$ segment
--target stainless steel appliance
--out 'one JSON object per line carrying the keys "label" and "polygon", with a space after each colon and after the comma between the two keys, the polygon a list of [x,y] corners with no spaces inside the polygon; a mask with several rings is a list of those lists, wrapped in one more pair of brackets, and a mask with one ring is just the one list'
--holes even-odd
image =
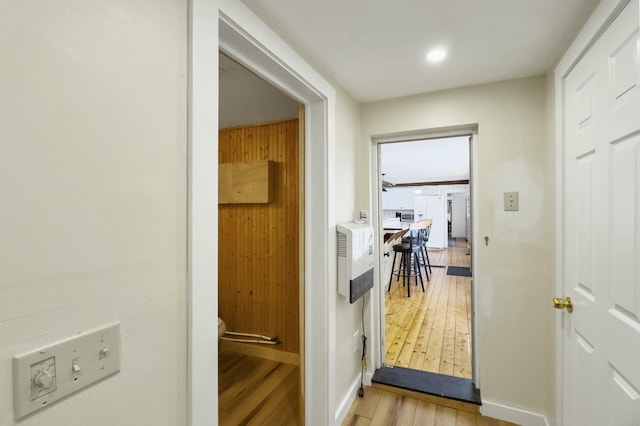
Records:
{"label": "stainless steel appliance", "polygon": [[400,220],[403,222],[413,222],[414,220],[414,214],[412,213],[402,213],[401,216]]}

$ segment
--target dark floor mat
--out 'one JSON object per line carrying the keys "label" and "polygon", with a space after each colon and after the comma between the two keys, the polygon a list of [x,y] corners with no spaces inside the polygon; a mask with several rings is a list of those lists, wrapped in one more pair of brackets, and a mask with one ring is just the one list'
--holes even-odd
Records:
{"label": "dark floor mat", "polygon": [[480,391],[476,389],[471,380],[439,374],[420,371],[399,367],[394,367],[385,366],[375,371],[372,381],[378,383],[418,392],[435,395],[461,401],[481,405]]}
{"label": "dark floor mat", "polygon": [[457,276],[470,277],[472,276],[470,268],[467,267],[449,266],[447,270],[447,275],[453,276]]}

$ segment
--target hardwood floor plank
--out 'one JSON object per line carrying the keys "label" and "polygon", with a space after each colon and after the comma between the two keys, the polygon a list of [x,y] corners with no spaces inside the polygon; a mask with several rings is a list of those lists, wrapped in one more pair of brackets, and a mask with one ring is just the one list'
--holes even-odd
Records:
{"label": "hardwood floor plank", "polygon": [[[410,299],[406,295],[406,287],[402,287],[402,281],[393,281],[391,292],[385,293],[385,339],[386,345],[385,364],[450,375],[471,379],[471,294],[469,277],[448,276],[446,268],[432,267],[431,280],[427,284],[425,293],[413,290]],[[457,239],[455,246],[444,250],[429,250],[429,255],[432,265],[441,265],[470,266],[470,256],[466,255],[467,245],[465,239]],[[412,290],[421,288],[412,285]]]}
{"label": "hardwood floor plank", "polygon": [[269,417],[267,417],[263,423],[257,423],[255,424],[286,426],[294,426],[298,425],[298,413],[299,409],[298,402],[298,389],[292,389],[288,394],[286,398],[282,399],[279,404]]}
{"label": "hardwood floor plank", "polygon": [[[478,426],[501,426],[501,422],[499,420],[487,417],[482,416],[478,416]],[[506,425],[509,423],[504,423],[502,424]]]}
{"label": "hardwood floor plank", "polygon": [[458,411],[456,414],[456,426],[478,426],[478,415],[465,412]]}
{"label": "hardwood floor plank", "polygon": [[255,358],[251,357],[246,357],[254,359],[246,359],[238,364],[238,368],[233,370],[232,374],[236,374],[226,381],[224,376],[221,385],[219,385],[219,405],[226,410],[233,410],[235,405],[243,401],[255,386],[264,378],[268,376],[278,367],[278,363],[265,360],[259,360],[259,362],[255,362]]}
{"label": "hardwood floor plank", "polygon": [[367,387],[365,393],[365,397],[361,398],[356,398],[356,408],[354,412],[356,415],[369,418],[369,419],[373,418],[375,411],[379,403],[383,391],[376,388],[371,387]]}
{"label": "hardwood floor plank", "polygon": [[346,426],[367,425],[402,426],[408,425],[421,426],[517,426],[510,423],[486,417],[466,410],[447,407],[402,394],[398,394],[391,390],[366,387],[364,398],[356,398],[345,419],[341,425]]}
{"label": "hardwood floor plank", "polygon": [[417,426],[434,426],[435,424],[436,409],[437,407],[435,404],[423,401],[418,401],[415,414],[412,425]]}
{"label": "hardwood floor plank", "polygon": [[412,423],[415,416],[416,409],[418,401],[414,399],[405,397],[400,395],[396,400],[396,407],[397,405],[396,413],[395,424],[400,425],[407,425]]}
{"label": "hardwood floor plank", "polygon": [[434,315],[434,319],[428,343],[425,360],[423,364],[423,371],[440,372],[442,351],[445,329],[446,317],[449,293],[447,287],[446,289],[447,280],[443,279],[443,284]]}
{"label": "hardwood floor plank", "polygon": [[413,354],[409,364],[409,368],[420,370],[422,370],[427,351],[428,343],[432,328],[437,303],[442,286],[438,283],[441,279],[441,274],[434,273],[431,278],[431,280],[426,297],[427,298],[426,303],[427,304],[425,314],[417,336]]}
{"label": "hardwood floor plank", "polygon": [[437,406],[436,412],[436,416],[435,425],[438,426],[456,426],[456,415],[457,413],[455,409],[441,406]]}
{"label": "hardwood floor plank", "polygon": [[[283,401],[287,401],[286,408],[296,403],[293,399],[297,399],[299,379],[297,375],[297,371],[293,370],[274,391],[267,395],[260,405],[252,413],[246,417],[246,425],[256,425],[269,424],[268,420],[274,412],[282,409],[281,404]],[[295,413],[290,412],[291,416]]]}
{"label": "hardwood floor plank", "polygon": [[425,293],[420,293],[414,296],[416,300],[414,301],[417,307],[412,316],[412,320],[405,338],[399,355],[395,365],[405,367],[409,367],[410,362],[415,350],[417,339],[423,325],[423,322],[426,315],[426,300]]}
{"label": "hardwood floor plank", "polygon": [[300,403],[300,378],[299,367],[241,354],[221,351],[219,357],[219,425],[263,424],[294,425],[299,423]]}
{"label": "hardwood floor plank", "polygon": [[365,417],[357,416],[359,415],[355,415],[352,417],[348,419],[350,420],[343,422],[343,425],[348,426],[369,426],[371,423],[371,419]]}
{"label": "hardwood floor plank", "polygon": [[[380,397],[378,405],[371,420],[371,426],[387,426],[393,424],[392,422],[395,417],[395,413],[393,410],[397,395],[393,394],[389,392],[383,392]],[[365,392],[365,398],[367,393]]]}
{"label": "hardwood floor plank", "polygon": [[455,280],[448,276],[447,285],[448,283],[448,292],[444,330],[442,341],[442,347],[439,370],[440,374],[453,375],[454,370],[455,346],[456,311],[456,304],[457,300],[456,295],[456,289]]}

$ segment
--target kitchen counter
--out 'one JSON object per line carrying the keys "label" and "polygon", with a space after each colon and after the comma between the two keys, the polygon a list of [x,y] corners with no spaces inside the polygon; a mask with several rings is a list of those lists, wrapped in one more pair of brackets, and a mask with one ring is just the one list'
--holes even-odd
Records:
{"label": "kitchen counter", "polygon": [[403,222],[396,218],[391,219],[383,219],[383,230],[384,242],[398,238],[402,236],[408,229],[411,222]]}
{"label": "kitchen counter", "polygon": [[386,230],[399,230],[408,229],[409,225],[412,222],[403,222],[396,218],[392,219],[384,219],[383,222],[383,229]]}

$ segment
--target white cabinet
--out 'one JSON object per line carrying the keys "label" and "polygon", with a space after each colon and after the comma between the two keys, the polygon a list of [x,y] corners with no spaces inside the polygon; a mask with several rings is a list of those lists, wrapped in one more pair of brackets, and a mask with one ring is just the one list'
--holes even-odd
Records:
{"label": "white cabinet", "polygon": [[402,194],[399,188],[398,189],[394,188],[388,188],[386,192],[382,192],[382,200],[383,210],[401,210],[402,200]]}
{"label": "white cabinet", "polygon": [[384,210],[414,210],[414,190],[411,188],[387,188],[387,192],[382,192],[382,205]]}
{"label": "white cabinet", "polygon": [[402,210],[413,210],[414,208],[414,199],[415,193],[413,188],[402,188]]}

